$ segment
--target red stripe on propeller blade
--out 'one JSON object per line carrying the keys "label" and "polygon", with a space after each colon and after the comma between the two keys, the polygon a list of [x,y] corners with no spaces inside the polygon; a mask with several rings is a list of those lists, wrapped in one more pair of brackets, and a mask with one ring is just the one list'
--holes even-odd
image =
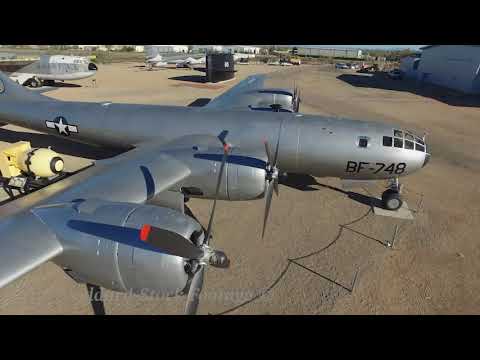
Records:
{"label": "red stripe on propeller blade", "polygon": [[151,225],[146,224],[144,225],[143,225],[140,231],[140,239],[145,242],[147,242],[149,235],[151,231]]}

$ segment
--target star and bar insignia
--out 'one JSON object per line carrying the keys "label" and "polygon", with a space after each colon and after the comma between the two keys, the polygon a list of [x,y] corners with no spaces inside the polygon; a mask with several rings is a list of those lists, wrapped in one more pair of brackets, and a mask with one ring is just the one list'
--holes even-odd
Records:
{"label": "star and bar insignia", "polygon": [[52,121],[47,120],[45,123],[46,123],[46,127],[52,129],[56,129],[59,134],[62,135],[68,136],[72,133],[78,133],[78,127],[75,125],[68,124],[67,120],[62,116],[58,116]]}

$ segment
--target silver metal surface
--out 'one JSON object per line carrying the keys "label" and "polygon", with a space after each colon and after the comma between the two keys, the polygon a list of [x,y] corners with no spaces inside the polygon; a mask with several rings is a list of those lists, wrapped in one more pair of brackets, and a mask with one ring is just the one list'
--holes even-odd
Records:
{"label": "silver metal surface", "polygon": [[[232,150],[225,165],[218,193],[218,199],[247,200],[263,197],[267,189],[267,213],[275,183],[266,188],[265,181],[273,168],[286,172],[360,180],[392,179],[410,174],[422,168],[431,156],[424,151],[385,145],[383,137],[392,138],[402,128],[377,122],[307,115],[289,112],[251,111],[248,107],[252,100],[263,106],[265,98],[272,103],[274,91],[259,92],[263,87],[264,76],[250,77],[203,108],[125,104],[106,104],[58,101],[22,88],[0,73],[4,90],[0,95],[0,122],[11,123],[73,141],[107,146],[136,147],[135,149],[111,159],[99,161],[86,170],[33,193],[0,208],[0,287],[49,259],[91,283],[119,291],[150,289],[171,295],[183,293],[189,281],[184,258],[164,254],[128,243],[126,233],[136,233],[144,223],[175,232],[188,239],[194,232],[202,230],[200,224],[182,213],[181,197],[168,196],[161,198],[164,192],[200,191],[203,198],[214,198],[221,165],[223,151],[218,141],[219,135],[227,131]],[[278,145],[271,169],[268,162],[264,147],[264,141]],[[106,228],[120,232],[119,237],[112,240]],[[156,201],[164,207],[143,204]],[[291,96],[284,94],[283,103]]]}

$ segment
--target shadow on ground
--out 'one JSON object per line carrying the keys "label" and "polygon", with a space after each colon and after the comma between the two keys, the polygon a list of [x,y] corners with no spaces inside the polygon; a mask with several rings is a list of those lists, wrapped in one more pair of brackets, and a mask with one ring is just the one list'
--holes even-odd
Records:
{"label": "shadow on ground", "polygon": [[77,84],[68,83],[60,82],[55,82],[54,84],[46,86],[43,87],[46,88],[44,87],[52,88],[75,88],[82,87],[81,85]]}
{"label": "shadow on ground", "polygon": [[197,99],[188,105],[190,107],[202,107],[208,104],[211,100],[210,98],[199,98]]}
{"label": "shadow on ground", "polygon": [[413,94],[433,99],[452,106],[475,107],[480,107],[480,96],[476,95],[468,95],[456,91],[431,84],[422,84],[410,79],[394,80],[389,78],[385,72],[377,72],[370,75],[358,74],[340,74],[337,78],[353,86],[358,87],[372,88],[386,90],[409,92]]}
{"label": "shadow on ground", "polygon": [[50,135],[37,133],[21,132],[0,128],[0,141],[12,143],[20,141],[29,141],[32,147],[41,147],[45,148],[51,146],[53,150],[59,153],[91,159],[98,160],[109,158],[117,155],[126,151],[128,149],[116,149],[93,146],[74,142],[55,137]]}
{"label": "shadow on ground", "polygon": [[339,188],[324,184],[318,183],[314,177],[310,175],[299,174],[289,173],[288,176],[284,177],[280,180],[280,184],[297,190],[304,191],[318,191],[319,189],[312,186],[317,186],[339,192],[347,196],[351,199],[355,201],[364,205],[377,207],[382,209],[383,207],[382,201],[377,198],[370,196],[350,191],[346,191]]}
{"label": "shadow on ground", "polygon": [[169,78],[169,80],[183,81],[187,82],[202,83],[202,84],[207,83],[205,75],[187,75],[183,76],[177,76]]}

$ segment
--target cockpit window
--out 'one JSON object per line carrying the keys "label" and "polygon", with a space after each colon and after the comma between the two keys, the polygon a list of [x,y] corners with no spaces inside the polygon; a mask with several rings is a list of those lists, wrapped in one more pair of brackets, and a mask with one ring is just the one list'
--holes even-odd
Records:
{"label": "cockpit window", "polygon": [[417,143],[424,145],[425,145],[423,140],[421,138],[417,137],[415,139]]}
{"label": "cockpit window", "polygon": [[423,152],[425,151],[425,147],[424,146],[417,143],[415,145],[415,150]]}
{"label": "cockpit window", "polygon": [[406,133],[405,135],[405,139],[407,140],[414,141],[414,136],[410,134]]}
{"label": "cockpit window", "polygon": [[405,149],[413,150],[414,148],[414,142],[407,140],[405,140]]}
{"label": "cockpit window", "polygon": [[[425,152],[425,144],[424,140],[417,136],[401,130],[394,129],[394,147],[400,148],[404,148],[410,150],[415,150]],[[384,145],[387,146],[385,143],[387,137],[383,137],[384,141]]]}
{"label": "cockpit window", "polygon": [[393,141],[392,137],[386,136],[384,136],[383,139],[383,146],[391,147],[393,142]]}

